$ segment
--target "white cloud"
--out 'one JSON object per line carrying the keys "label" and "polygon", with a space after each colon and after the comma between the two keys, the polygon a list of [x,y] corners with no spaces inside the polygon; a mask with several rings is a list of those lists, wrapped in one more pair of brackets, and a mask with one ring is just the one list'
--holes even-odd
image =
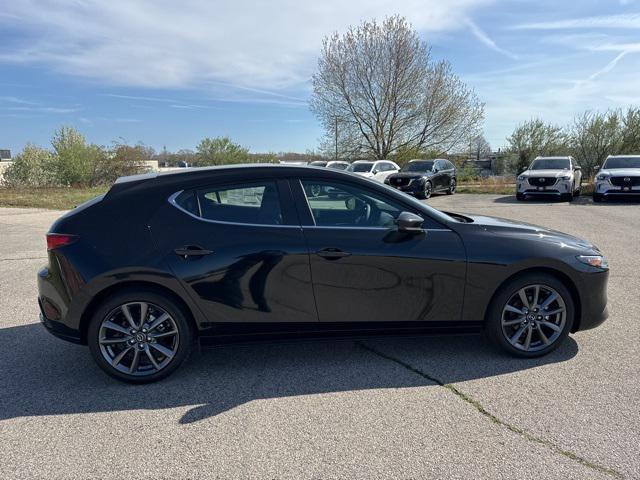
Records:
{"label": "white cloud", "polygon": [[470,19],[466,19],[465,23],[466,23],[473,35],[484,44],[490,48],[512,59],[517,60],[518,58],[515,54],[497,45],[493,39],[492,39]]}
{"label": "white cloud", "polygon": [[587,17],[544,22],[528,23],[513,26],[511,29],[516,30],[529,30],[533,29],[540,30],[577,29],[611,28],[618,29],[636,29],[640,28],[640,14],[634,13],[626,14]]}
{"label": "white cloud", "polygon": [[307,84],[324,36],[365,19],[381,18],[396,13],[406,16],[419,31],[429,33],[461,29],[465,20],[478,6],[491,2],[487,0],[403,0],[370,0],[366,2],[275,0],[260,2],[249,0],[219,0],[214,2],[203,0],[145,0],[132,2],[128,0],[88,0],[80,2],[69,0],[23,0],[18,2],[5,2],[0,23],[8,23],[26,33],[17,39],[21,46],[9,50],[0,46],[0,61],[43,64],[63,73],[91,78],[110,85],[171,88],[204,87],[218,92],[227,86],[251,89],[258,97],[273,96],[273,102],[300,102],[298,98],[276,97],[271,93],[292,87],[300,88]]}

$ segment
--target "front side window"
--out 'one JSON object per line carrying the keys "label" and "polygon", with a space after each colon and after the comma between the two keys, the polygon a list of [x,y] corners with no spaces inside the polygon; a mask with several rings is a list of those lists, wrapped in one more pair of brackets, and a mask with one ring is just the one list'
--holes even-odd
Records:
{"label": "front side window", "polygon": [[432,170],[434,163],[433,161],[414,161],[409,163],[408,163],[402,167],[401,172],[428,172]]}
{"label": "front side window", "polygon": [[316,226],[339,227],[374,227],[389,228],[393,226],[395,220],[404,209],[401,205],[377,193],[359,187],[336,182],[303,180],[302,183]]}
{"label": "front side window", "polygon": [[272,181],[257,182],[210,187],[181,193],[176,199],[176,203],[182,208],[207,220],[253,224],[276,225],[282,224],[282,215],[279,196],[276,183]]}

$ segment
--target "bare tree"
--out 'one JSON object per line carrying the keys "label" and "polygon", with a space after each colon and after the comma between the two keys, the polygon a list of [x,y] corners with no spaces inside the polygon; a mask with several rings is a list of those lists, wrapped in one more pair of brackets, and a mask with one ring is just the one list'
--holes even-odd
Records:
{"label": "bare tree", "polygon": [[433,61],[429,48],[401,16],[386,18],[382,24],[372,21],[350,28],[344,35],[334,34],[324,39],[317,72],[313,77],[313,92],[311,107],[327,132],[326,143],[333,137],[335,146],[335,126],[338,121],[338,147],[352,155],[386,158],[400,149],[438,150],[444,152],[465,144],[472,134],[476,134],[483,117],[484,108],[475,95],[453,72],[448,61]]}
{"label": "bare tree", "polygon": [[470,144],[470,156],[477,160],[486,159],[492,154],[492,150],[490,145],[483,135],[477,135],[471,139]]}

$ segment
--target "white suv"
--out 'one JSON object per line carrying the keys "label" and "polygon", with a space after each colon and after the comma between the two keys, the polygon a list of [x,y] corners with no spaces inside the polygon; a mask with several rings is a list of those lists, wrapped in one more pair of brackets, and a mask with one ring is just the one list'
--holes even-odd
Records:
{"label": "white suv", "polygon": [[581,190],[581,184],[582,178],[581,167],[577,165],[573,157],[567,156],[562,157],[537,157],[530,165],[527,169],[518,176],[517,181],[516,194],[517,200],[525,200],[527,196],[550,195],[559,197],[571,201],[575,195],[579,195]]}
{"label": "white suv", "polygon": [[394,162],[386,160],[374,160],[370,161],[366,160],[359,160],[352,163],[347,169],[347,171],[382,182],[391,174],[399,171],[400,167]]}
{"label": "white suv", "polygon": [[595,188],[592,199],[596,202],[602,201],[605,197],[609,197],[615,195],[640,195],[640,155],[619,155],[615,156],[608,156],[602,167],[596,176]]}

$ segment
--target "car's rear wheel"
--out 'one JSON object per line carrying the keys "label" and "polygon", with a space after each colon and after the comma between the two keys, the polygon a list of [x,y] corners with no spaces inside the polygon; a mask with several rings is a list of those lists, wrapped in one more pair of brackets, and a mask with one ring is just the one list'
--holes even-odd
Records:
{"label": "car's rear wheel", "polygon": [[167,376],[180,366],[191,350],[193,338],[191,327],[184,312],[176,302],[153,291],[145,290],[127,290],[110,297],[99,306],[92,317],[87,334],[89,348],[95,360],[104,371],[117,379],[133,383],[146,383],[159,380]]}
{"label": "car's rear wheel", "polygon": [[533,273],[519,276],[510,281],[497,292],[488,311],[485,327],[485,334],[495,346],[515,356],[526,357],[535,357],[544,355],[558,348],[568,335],[573,325],[575,309],[573,299],[569,290],[562,282],[552,275],[541,273]]}

